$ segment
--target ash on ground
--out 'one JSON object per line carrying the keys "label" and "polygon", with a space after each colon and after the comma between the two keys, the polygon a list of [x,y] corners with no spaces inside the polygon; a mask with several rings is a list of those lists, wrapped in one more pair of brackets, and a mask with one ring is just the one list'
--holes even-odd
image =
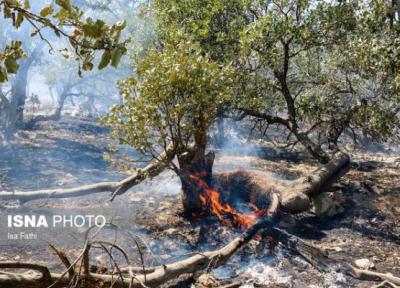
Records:
{"label": "ash on ground", "polygon": [[[0,201],[0,217],[10,214],[71,214],[104,214],[118,229],[107,229],[98,236],[107,239],[113,239],[129,252],[132,264],[141,265],[141,253],[146,265],[156,265],[170,263],[189,256],[198,251],[213,250],[220,247],[241,232],[224,226],[215,219],[189,221],[181,216],[179,179],[169,170],[160,175],[143,182],[112,202],[108,201],[110,194],[102,193],[77,198],[34,200],[23,205],[13,202]],[[353,160],[351,170],[325,194],[343,208],[322,217],[317,217],[312,212],[285,219],[280,225],[288,231],[317,246],[329,251],[331,257],[350,262],[365,258],[372,262],[378,271],[400,274],[400,186],[400,173],[399,169],[400,157],[397,153],[352,150]],[[107,130],[92,121],[65,117],[61,122],[44,122],[34,130],[21,132],[17,141],[0,149],[0,190],[5,191],[44,189],[54,187],[69,187],[102,181],[113,181],[127,176],[103,160],[103,153],[108,151]],[[182,277],[164,286],[179,287],[215,287],[234,283],[241,287],[370,287],[372,283],[359,281],[339,273],[321,273],[298,256],[291,254],[284,247],[252,241],[229,261],[225,266],[205,272],[198,278]],[[37,230],[39,240],[11,241],[6,239],[7,228],[4,220],[0,223],[0,260],[29,261],[44,263],[51,269],[62,271],[63,267],[48,247],[47,242],[65,250],[71,259],[78,256],[83,246],[85,229],[49,229]],[[276,148],[265,144],[255,145],[241,153],[217,153],[215,172],[229,169],[253,168],[271,172],[274,177],[290,181],[315,169],[319,165],[301,153],[287,153],[283,158]],[[107,266],[106,255],[97,252],[91,255],[92,264],[98,268]],[[123,256],[116,259],[123,262]]]}

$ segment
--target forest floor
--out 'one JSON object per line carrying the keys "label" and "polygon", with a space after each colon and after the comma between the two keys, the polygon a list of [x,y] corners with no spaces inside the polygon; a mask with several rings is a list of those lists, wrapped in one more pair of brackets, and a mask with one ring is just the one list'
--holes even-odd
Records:
{"label": "forest floor", "polygon": [[[7,240],[10,229],[6,227],[6,215],[27,213],[51,215],[60,214],[103,214],[126,232],[104,231],[101,237],[115,237],[130,253],[133,263],[140,264],[137,246],[133,242],[137,243],[144,254],[147,266],[172,262],[196,251],[213,250],[221,246],[240,232],[221,224],[215,219],[189,221],[182,217],[179,196],[179,181],[170,170],[152,179],[147,180],[112,202],[108,201],[110,194],[104,193],[71,199],[48,199],[31,201],[23,205],[0,200],[0,260],[36,261],[45,262],[52,269],[62,269],[56,257],[49,251],[47,242],[64,249],[72,259],[79,254],[83,246],[84,229],[69,228],[35,229],[39,239],[19,241]],[[379,151],[351,150],[352,162],[350,171],[332,186],[328,195],[341,208],[331,217],[317,217],[311,212],[285,218],[279,225],[288,231],[317,246],[328,250],[331,257],[349,262],[365,258],[374,263],[376,270],[400,275],[400,155],[383,149]],[[120,179],[126,176],[103,159],[103,153],[109,151],[106,129],[91,120],[64,117],[60,122],[44,122],[31,131],[21,131],[16,142],[0,148],[0,191],[29,190],[57,187],[68,187],[95,182]],[[371,287],[373,283],[355,280],[340,273],[321,273],[299,257],[293,255],[280,246],[271,249],[253,241],[226,265],[200,277],[194,287],[213,287],[232,282],[238,282],[243,287]],[[265,143],[261,145],[228,145],[222,150],[217,150],[216,172],[244,168],[259,169],[270,172],[273,176],[289,181],[315,169],[319,164],[300,153],[283,151]],[[94,254],[91,259],[96,266],[105,265],[104,255]],[[191,287],[191,277],[185,282],[174,281],[175,287]]]}

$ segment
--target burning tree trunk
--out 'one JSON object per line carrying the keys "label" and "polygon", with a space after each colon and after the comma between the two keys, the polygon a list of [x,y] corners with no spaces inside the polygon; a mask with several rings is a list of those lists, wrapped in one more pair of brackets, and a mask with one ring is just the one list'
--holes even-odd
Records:
{"label": "burning tree trunk", "polygon": [[177,153],[179,167],[177,172],[180,178],[182,187],[182,201],[185,213],[189,215],[200,213],[202,212],[204,208],[199,201],[198,197],[201,193],[202,187],[197,184],[193,179],[193,177],[200,177],[207,185],[211,184],[212,178],[212,171],[215,155],[212,151],[206,154],[207,136],[205,129],[201,129],[195,136],[195,141],[194,145],[190,145],[183,153]]}
{"label": "burning tree trunk", "polygon": [[[267,207],[278,194],[279,205],[289,212],[294,213],[306,211],[310,205],[310,199],[321,191],[322,187],[349,163],[348,155],[340,152],[335,155],[331,161],[304,177],[289,183],[284,182],[271,178],[266,172],[254,170],[242,170],[222,173],[213,175],[212,170],[215,155],[211,152],[205,155],[205,149],[195,149],[178,155],[179,167],[177,171],[182,183],[182,200],[184,209],[187,215],[200,214],[208,210],[214,214],[227,213],[234,217],[241,217],[235,210],[227,207],[229,200],[224,192],[228,192],[231,200],[235,197],[240,197],[246,201],[254,204],[261,209]],[[151,163],[131,176],[118,182],[105,182],[73,188],[22,192],[1,192],[1,199],[6,200],[17,199],[24,202],[44,198],[61,198],[74,197],[101,192],[113,192],[111,199],[126,192],[130,188],[147,178],[156,176],[166,168],[167,163],[171,162],[177,152],[173,145],[169,145],[165,153],[158,160]],[[247,220],[246,228],[253,222]],[[263,214],[263,209],[256,212]]]}
{"label": "burning tree trunk", "polygon": [[[183,199],[184,210],[188,216],[205,213],[209,213],[214,215],[223,222],[229,222],[228,224],[247,228],[254,224],[258,218],[268,214],[268,210],[266,208],[270,206],[279,207],[290,213],[298,213],[306,211],[310,208],[312,197],[320,193],[324,185],[347,166],[349,162],[349,155],[340,152],[335,154],[331,161],[306,176],[291,182],[286,182],[275,180],[266,173],[258,170],[241,170],[211,175],[212,167],[206,165],[212,165],[212,161],[205,161],[214,154],[210,153],[203,160],[202,165],[189,165],[191,169],[183,170],[187,173],[182,177]],[[256,210],[246,214],[240,213],[230,204],[236,202],[236,198],[240,198],[246,202],[251,203],[256,206]]]}

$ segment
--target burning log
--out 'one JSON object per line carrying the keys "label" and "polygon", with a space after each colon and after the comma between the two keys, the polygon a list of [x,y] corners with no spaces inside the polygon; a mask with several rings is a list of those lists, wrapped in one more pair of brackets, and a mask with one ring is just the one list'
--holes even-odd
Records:
{"label": "burning log", "polygon": [[291,213],[297,213],[306,211],[309,209],[312,197],[319,194],[325,184],[349,164],[349,155],[340,152],[336,154],[330,162],[312,172],[308,175],[292,182],[284,182],[271,178],[267,173],[257,170],[242,170],[226,172],[214,175],[214,185],[220,187],[220,190],[229,191],[233,202],[235,198],[240,198],[255,205],[260,208],[268,206],[273,201],[278,201],[274,198],[278,195],[280,207],[284,210]]}
{"label": "burning log", "polygon": [[[265,172],[253,170],[242,170],[217,174],[210,177],[214,157],[213,153],[207,155],[204,166],[205,170],[183,177],[184,203],[192,203],[198,209],[189,209],[191,213],[199,213],[204,205],[209,206],[214,214],[221,219],[221,213],[227,213],[236,218],[236,222],[243,222],[243,227],[248,227],[254,223],[255,218],[268,212],[263,209],[272,201],[273,193],[278,195],[280,207],[291,213],[305,212],[310,206],[310,198],[318,194],[325,183],[349,163],[349,155],[339,152],[326,164],[309,175],[288,184],[268,177]],[[5,200],[17,200],[25,202],[37,199],[77,197],[100,192],[112,192],[111,200],[122,194],[148,177],[154,177],[162,172],[175,156],[176,150],[171,143],[163,154],[149,163],[146,167],[139,169],[131,176],[118,182],[104,182],[72,188],[40,190],[36,191],[0,192],[1,198]],[[259,208],[252,217],[243,217],[230,207],[220,203],[219,195],[223,191],[229,191],[232,197],[238,196],[254,204]],[[205,172],[208,177],[199,177],[201,172]],[[199,193],[198,189],[206,190],[206,194]],[[193,182],[198,182],[195,186],[201,187],[193,188]],[[184,158],[181,154],[179,158],[182,163]],[[203,179],[208,179],[205,183]]]}

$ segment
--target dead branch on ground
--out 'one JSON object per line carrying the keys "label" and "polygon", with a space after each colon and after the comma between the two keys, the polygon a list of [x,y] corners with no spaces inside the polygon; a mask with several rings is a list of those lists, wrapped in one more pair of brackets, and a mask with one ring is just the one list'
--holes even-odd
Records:
{"label": "dead branch on ground", "polygon": [[101,182],[101,183],[85,185],[73,188],[57,189],[52,189],[32,191],[0,192],[1,200],[19,200],[21,203],[38,199],[57,198],[61,198],[78,197],[101,192],[112,192],[111,201],[116,196],[124,193],[132,187],[138,184],[148,178],[157,176],[167,167],[167,163],[174,157],[174,150],[172,145],[169,145],[164,153],[161,154],[158,158],[153,160],[145,167],[141,169],[137,169],[132,175],[120,181],[112,182]]}
{"label": "dead branch on ground", "polygon": [[[271,229],[275,235],[280,235],[278,239],[284,240],[288,243],[292,243],[292,249],[299,249],[299,254],[302,255],[303,244],[312,247],[298,238],[272,226],[275,225],[269,220],[264,220],[254,225],[248,229],[238,237],[220,249],[212,251],[200,252],[189,258],[173,263],[153,268],[154,270],[146,275],[140,274],[141,269],[131,267],[130,271],[136,271],[137,274],[132,276],[114,277],[114,275],[105,275],[92,273],[80,275],[82,282],[94,284],[103,283],[104,287],[113,287],[117,288],[122,287],[156,287],[183,274],[189,274],[212,268],[216,268],[226,263],[232,255],[246,244],[263,229]],[[25,287],[40,288],[50,286],[55,288],[68,286],[72,279],[65,273],[61,274],[53,273],[46,275],[50,275],[51,282],[39,275],[26,274],[21,274],[17,277],[6,274],[0,274],[0,286],[6,288]],[[20,264],[10,263],[3,268],[23,268],[30,265],[26,263]],[[314,254],[324,254],[317,248],[313,247],[315,249]],[[84,251],[89,250],[85,248]],[[86,255],[86,253],[80,255]]]}
{"label": "dead branch on ground", "polygon": [[351,276],[361,280],[376,281],[386,281],[396,285],[400,285],[400,278],[393,275],[394,274],[388,273],[382,273],[374,271],[369,270],[365,270],[357,268],[351,265],[348,265],[347,268],[348,268],[347,273]]}

